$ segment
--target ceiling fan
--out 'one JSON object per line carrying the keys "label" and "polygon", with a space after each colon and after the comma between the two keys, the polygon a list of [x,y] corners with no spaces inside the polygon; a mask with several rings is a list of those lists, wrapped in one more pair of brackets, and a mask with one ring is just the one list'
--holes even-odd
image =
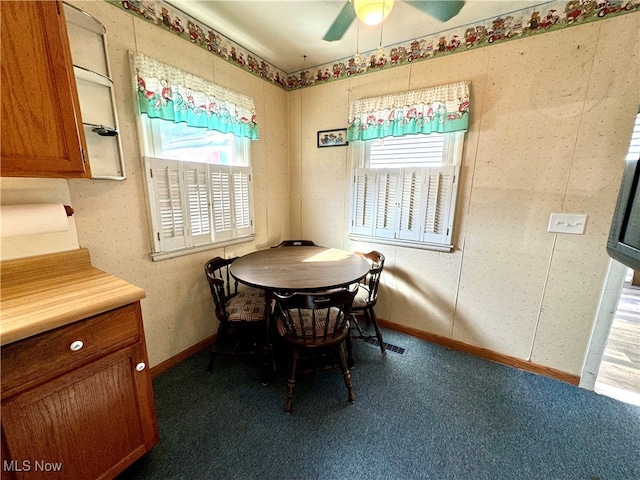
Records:
{"label": "ceiling fan", "polygon": [[[378,0],[373,2],[365,0],[348,0],[323,38],[323,40],[330,42],[340,40],[354,20],[359,16],[363,19],[362,13],[357,13],[369,4],[374,3],[382,11],[377,14],[377,21],[371,24],[381,23],[388,14],[393,6],[394,0]],[[401,0],[406,3],[423,12],[434,17],[443,22],[447,21],[457,15],[465,3],[463,0]]]}

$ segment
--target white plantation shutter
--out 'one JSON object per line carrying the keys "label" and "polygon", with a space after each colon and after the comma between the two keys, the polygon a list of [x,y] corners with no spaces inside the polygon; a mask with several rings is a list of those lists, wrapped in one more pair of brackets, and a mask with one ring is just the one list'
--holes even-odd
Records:
{"label": "white plantation shutter", "polygon": [[354,173],[354,183],[353,187],[354,195],[352,213],[352,232],[357,234],[366,235],[373,235],[373,218],[377,176],[375,170],[363,169],[356,169]]}
{"label": "white plantation shutter", "polygon": [[252,204],[250,196],[251,188],[251,169],[248,167],[231,167],[234,196],[233,206],[235,223],[235,232],[236,236],[241,236],[250,235],[253,231],[252,211],[251,206]]}
{"label": "white plantation shutter", "polygon": [[398,196],[398,187],[400,176],[400,171],[392,169],[377,169],[378,180],[377,183],[377,198],[375,202],[376,208],[374,218],[374,224],[373,235],[377,237],[386,238],[394,238],[397,215],[396,200]]}
{"label": "white plantation shutter", "polygon": [[458,184],[457,180],[464,146],[464,130],[442,134],[437,133],[409,135],[353,142],[354,176],[352,186],[350,237],[356,240],[445,251],[452,251],[453,225]]}
{"label": "white plantation shutter", "polygon": [[154,230],[155,240],[162,250],[171,250],[186,247],[185,215],[183,205],[181,179],[180,162],[155,158],[149,158],[150,164],[149,168],[153,190],[155,213],[157,219]]}
{"label": "white plantation shutter", "polygon": [[421,191],[422,193],[426,169],[414,169],[404,169],[402,179],[403,179],[401,192],[400,217],[397,238],[409,240],[420,240],[421,212]]}
{"label": "white plantation shutter", "polygon": [[423,201],[425,205],[424,224],[421,240],[425,242],[446,244],[451,243],[452,214],[455,203],[454,188],[454,182],[456,178],[456,167],[441,167],[429,169],[426,179],[426,189]]}
{"label": "white plantation shutter", "polygon": [[188,246],[203,244],[211,241],[210,213],[209,206],[209,191],[207,181],[207,164],[182,162],[183,174],[185,182],[187,195],[187,223],[190,236],[188,242]]}
{"label": "white plantation shutter", "polygon": [[212,210],[214,237],[214,241],[228,240],[234,238],[233,231],[234,223],[232,197],[232,178],[229,166],[211,166],[210,175],[212,198]]}
{"label": "white plantation shutter", "polygon": [[[451,240],[452,214],[455,203],[455,183],[457,167],[435,167],[431,168],[385,169],[357,169],[354,183],[352,219],[352,234],[424,243],[449,245]],[[365,202],[361,196],[366,184],[371,186],[370,199]],[[367,209],[372,210],[375,205],[373,213],[375,221],[371,223],[370,216],[364,213]]]}
{"label": "white plantation shutter", "polygon": [[154,207],[152,211],[154,230],[154,248],[156,252],[167,252],[250,236],[254,234],[253,209],[251,190],[251,167],[236,167],[144,157],[148,173],[149,191]]}

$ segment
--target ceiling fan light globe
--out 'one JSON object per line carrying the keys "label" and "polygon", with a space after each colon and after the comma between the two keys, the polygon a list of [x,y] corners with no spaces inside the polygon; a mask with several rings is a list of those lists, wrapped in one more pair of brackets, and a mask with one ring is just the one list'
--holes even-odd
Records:
{"label": "ceiling fan light globe", "polygon": [[362,22],[368,25],[375,25],[379,24],[385,20],[389,14],[393,6],[394,0],[354,0],[354,8],[357,16]]}

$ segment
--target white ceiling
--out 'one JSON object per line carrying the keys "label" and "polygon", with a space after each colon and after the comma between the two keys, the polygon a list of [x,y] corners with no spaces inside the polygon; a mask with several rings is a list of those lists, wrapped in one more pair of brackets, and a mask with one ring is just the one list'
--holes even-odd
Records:
{"label": "white ceiling", "polygon": [[[380,43],[381,29],[380,25],[373,27],[354,21],[341,40],[334,42],[325,42],[322,38],[345,4],[347,0],[293,0],[283,1],[261,0],[248,1],[236,0],[166,0],[172,5],[287,73],[299,71],[353,56],[357,47],[360,52],[374,51]],[[396,0],[392,10],[382,27],[383,46],[387,47],[413,39],[425,37],[442,31],[487,19],[493,18],[536,5],[551,3],[538,0],[468,0],[456,17],[444,23],[437,20],[400,0]]]}

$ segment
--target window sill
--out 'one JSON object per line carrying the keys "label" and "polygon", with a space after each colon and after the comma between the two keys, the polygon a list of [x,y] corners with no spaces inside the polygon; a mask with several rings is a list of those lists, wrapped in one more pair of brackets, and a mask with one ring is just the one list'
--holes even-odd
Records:
{"label": "window sill", "polygon": [[154,252],[150,253],[151,259],[155,262],[201,252],[219,248],[253,241],[255,238],[255,234],[252,235],[223,242],[205,244],[192,247],[163,252]]}
{"label": "window sill", "polygon": [[455,245],[445,244],[439,244],[401,240],[388,239],[386,238],[372,237],[361,235],[349,234],[349,240],[390,245],[402,247],[422,249],[449,253],[453,251]]}

